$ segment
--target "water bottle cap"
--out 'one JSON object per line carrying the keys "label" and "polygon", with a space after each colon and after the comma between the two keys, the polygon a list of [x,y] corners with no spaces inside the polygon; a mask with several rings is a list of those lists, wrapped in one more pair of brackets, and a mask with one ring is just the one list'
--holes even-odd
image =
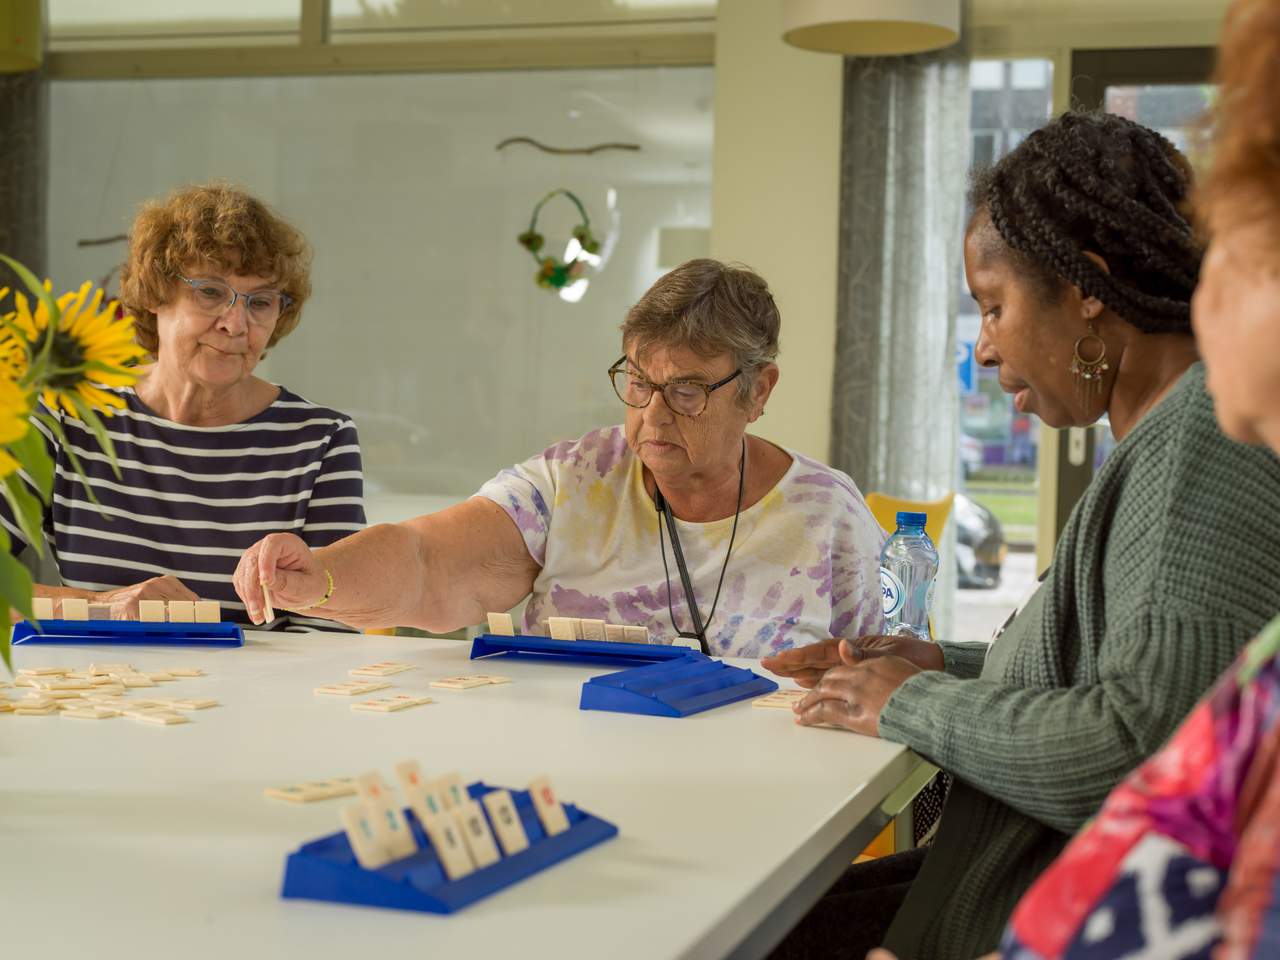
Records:
{"label": "water bottle cap", "polygon": [[897,513],[896,517],[898,526],[917,527],[922,527],[926,525],[927,519],[927,513],[917,512],[908,512],[905,511]]}

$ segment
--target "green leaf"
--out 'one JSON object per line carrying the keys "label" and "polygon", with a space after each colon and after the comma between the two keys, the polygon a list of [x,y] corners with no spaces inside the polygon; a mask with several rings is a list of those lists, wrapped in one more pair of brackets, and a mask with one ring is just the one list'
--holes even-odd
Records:
{"label": "green leaf", "polygon": [[109,458],[109,464],[117,480],[121,480],[122,476],[113,443],[102,421],[89,404],[81,398],[73,394],[68,394],[69,398],[83,420],[88,425]]}
{"label": "green leaf", "polygon": [[[90,500],[102,514],[101,505],[87,479],[86,474],[79,459],[69,444],[61,425],[55,415],[42,411],[37,411],[32,415],[48,426],[54,435],[60,447],[67,455],[79,479],[86,494]],[[111,518],[103,514],[104,518],[109,520]]]}
{"label": "green leaf", "polygon": [[21,439],[8,445],[9,451],[20,463],[36,487],[42,501],[46,503],[50,502],[54,476],[54,465],[44,441],[43,435],[32,426]]}
{"label": "green leaf", "polygon": [[[32,595],[32,578],[26,567],[5,549],[0,555],[0,604],[5,604],[5,611],[10,607],[15,608],[30,620],[33,616],[31,599]],[[6,626],[0,633],[0,657],[12,674],[12,668],[10,653],[10,629]]]}
{"label": "green leaf", "polygon": [[43,508],[41,502],[29,489],[24,481],[16,474],[10,474],[3,479],[3,496],[10,506],[17,522],[28,542],[39,555],[43,556]]}

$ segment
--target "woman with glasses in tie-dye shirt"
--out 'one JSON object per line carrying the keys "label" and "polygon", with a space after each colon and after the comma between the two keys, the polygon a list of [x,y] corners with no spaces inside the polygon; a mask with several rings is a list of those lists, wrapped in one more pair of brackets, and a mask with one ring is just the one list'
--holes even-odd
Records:
{"label": "woman with glasses in tie-dye shirt", "polygon": [[644,626],[653,640],[702,646],[715,655],[757,657],[831,637],[879,633],[882,619],[877,563],[884,535],[849,476],[746,431],[762,415],[778,377],[779,313],[765,281],[750,270],[696,259],[663,276],[630,311],[622,327],[623,354],[607,371],[625,411],[625,421],[555,445],[496,476],[467,502],[437,514],[374,528],[313,553],[296,537],[268,537],[244,554],[236,584],[252,613],[260,614],[263,581],[283,607],[323,604],[313,612],[362,627],[402,624],[440,632],[483,621],[488,610],[507,610],[526,598],[523,632],[544,635],[553,616]]}

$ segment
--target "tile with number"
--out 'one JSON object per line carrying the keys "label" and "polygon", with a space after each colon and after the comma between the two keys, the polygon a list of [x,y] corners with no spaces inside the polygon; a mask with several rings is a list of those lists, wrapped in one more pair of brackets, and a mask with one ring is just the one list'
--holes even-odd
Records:
{"label": "tile with number", "polygon": [[509,791],[500,789],[491,791],[483,795],[481,800],[488,813],[495,833],[504,853],[508,856],[518,853],[528,848],[529,844],[527,836],[512,797]]}
{"label": "tile with number", "polygon": [[343,696],[358,696],[384,689],[391,688],[391,684],[386,681],[349,681],[315,688],[314,693],[321,694]]}
{"label": "tile with number", "polygon": [[528,789],[537,814],[548,836],[553,836],[567,830],[570,825],[565,810],[557,797],[548,777],[544,775],[532,781]]}
{"label": "tile with number", "polygon": [[380,712],[386,713],[395,712],[432,703],[432,698],[426,697],[416,697],[402,694],[390,697],[377,698],[352,704],[351,709],[357,711]]}
{"label": "tile with number", "polygon": [[383,845],[375,823],[377,812],[359,804],[343,807],[340,815],[349,843],[358,863],[365,869],[375,869],[384,865],[392,859],[392,854]]}
{"label": "tile with number", "polygon": [[458,826],[448,813],[423,819],[422,826],[447,877],[452,881],[475,872],[475,867]]}
{"label": "tile with number", "polygon": [[473,800],[469,800],[452,812],[474,863],[481,868],[491,865],[502,859],[484,812],[480,804]]}

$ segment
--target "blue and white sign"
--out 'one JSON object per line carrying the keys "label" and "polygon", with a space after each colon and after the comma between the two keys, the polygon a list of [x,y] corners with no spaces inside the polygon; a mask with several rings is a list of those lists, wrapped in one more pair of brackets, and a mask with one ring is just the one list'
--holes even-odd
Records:
{"label": "blue and white sign", "polygon": [[974,350],[975,346],[974,342],[959,340],[956,343],[956,360],[958,371],[959,385],[961,396],[968,396],[976,393],[976,362]]}

